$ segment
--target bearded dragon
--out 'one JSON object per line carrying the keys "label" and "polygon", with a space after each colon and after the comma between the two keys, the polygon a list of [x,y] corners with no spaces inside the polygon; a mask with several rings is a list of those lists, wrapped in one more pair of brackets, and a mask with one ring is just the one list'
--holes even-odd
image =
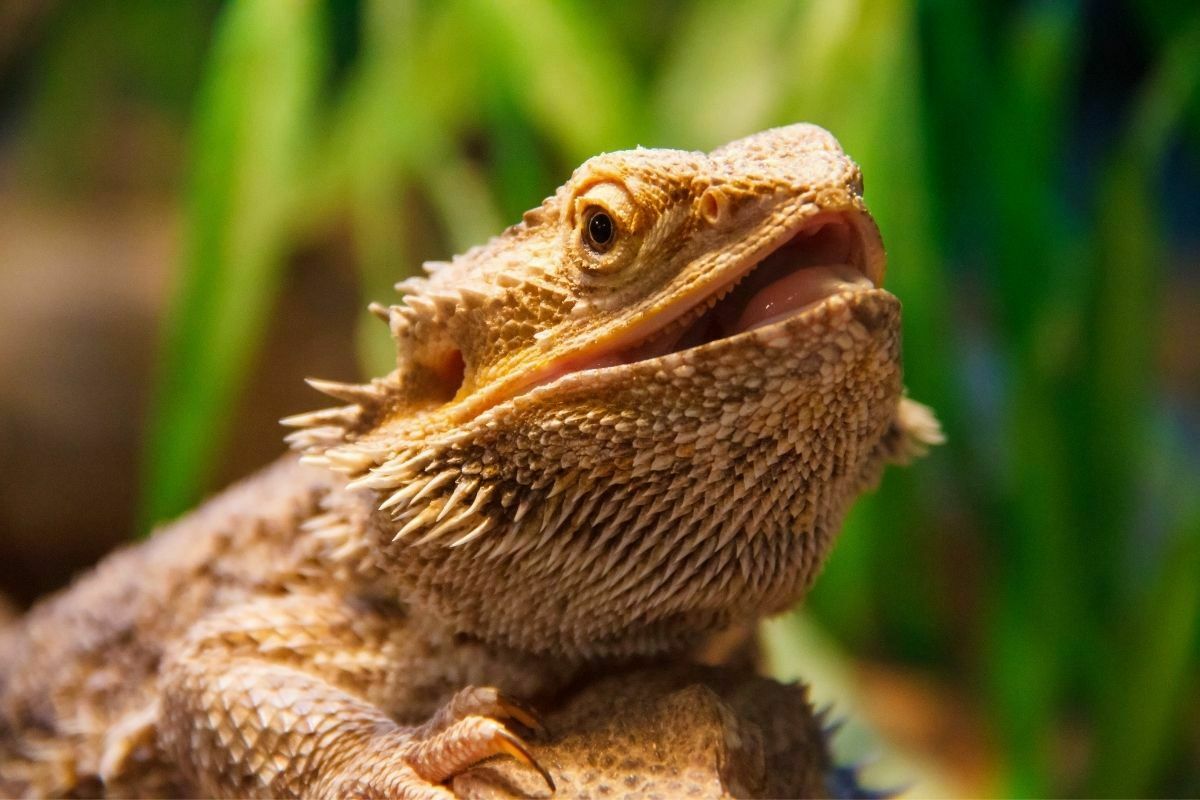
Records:
{"label": "bearded dragon", "polygon": [[401,304],[373,307],[397,343],[396,369],[365,384],[310,382],[342,405],[285,420],[295,452],[95,568],[0,633],[0,789],[17,794],[447,797],[473,767],[492,756],[513,756],[551,789],[555,779],[530,749],[538,719],[517,699],[551,698],[606,665],[635,659],[668,664],[713,633],[789,608],[810,586],[854,497],[877,481],[886,463],[906,461],[940,436],[931,413],[903,395],[898,300],[881,288],[886,260],[879,233],[863,202],[861,173],[828,132],[811,125],[795,125],[761,132],[706,153],[645,149],[602,154],[586,161],[556,193],[489,242],[400,284]]}

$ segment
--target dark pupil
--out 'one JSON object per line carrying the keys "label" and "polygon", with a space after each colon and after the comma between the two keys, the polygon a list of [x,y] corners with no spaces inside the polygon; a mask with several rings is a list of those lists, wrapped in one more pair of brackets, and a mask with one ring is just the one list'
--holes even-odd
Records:
{"label": "dark pupil", "polygon": [[590,239],[597,245],[607,245],[613,236],[613,223],[609,215],[603,212],[597,212],[591,216],[588,225],[588,231]]}

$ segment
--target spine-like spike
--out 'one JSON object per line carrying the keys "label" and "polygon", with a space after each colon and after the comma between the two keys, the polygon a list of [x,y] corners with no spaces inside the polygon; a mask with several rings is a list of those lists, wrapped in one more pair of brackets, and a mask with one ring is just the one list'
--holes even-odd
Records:
{"label": "spine-like spike", "polygon": [[446,471],[439,474],[424,484],[423,488],[413,497],[412,502],[417,502],[423,499],[442,487],[448,482],[456,477],[457,473],[453,471]]}
{"label": "spine-like spike", "polygon": [[428,284],[428,279],[417,276],[406,278],[394,284],[395,291],[402,294],[417,294],[423,291]]}
{"label": "spine-like spike", "polygon": [[597,491],[592,491],[582,506],[576,510],[576,519],[581,524],[590,526],[592,523],[590,516],[597,503],[601,500],[601,492]]}
{"label": "spine-like spike", "polygon": [[461,298],[457,293],[449,291],[440,291],[436,292],[430,291],[425,295],[431,300],[435,307],[439,318],[445,319],[453,316],[458,309],[461,303]]}
{"label": "spine-like spike", "polygon": [[336,449],[330,449],[325,454],[330,467],[336,471],[348,474],[358,473],[368,468],[371,464],[371,457],[364,453],[352,450]]}
{"label": "spine-like spike", "polygon": [[399,327],[409,327],[417,323],[422,318],[420,312],[413,308],[407,305],[393,307],[392,320],[392,326],[394,331]]}
{"label": "spine-like spike", "polygon": [[563,495],[562,503],[558,514],[551,527],[555,529],[561,528],[563,523],[575,509],[578,502],[584,494],[584,491],[576,487],[568,494]]}
{"label": "spine-like spike", "polygon": [[620,525],[633,511],[632,504],[616,502],[615,498],[610,498],[607,502],[603,503],[595,515],[589,522],[594,527],[598,527],[611,517],[615,513],[620,512],[618,519],[614,521],[613,525]]}
{"label": "spine-like spike", "polygon": [[481,554],[490,559],[499,559],[529,545],[529,537],[522,531],[511,531],[505,536],[491,537],[485,542]]}
{"label": "spine-like spike", "polygon": [[464,429],[442,436],[436,440],[437,446],[444,447],[455,445],[470,439],[474,436],[478,435],[478,432],[468,429]]}
{"label": "spine-like spike", "polygon": [[427,317],[436,317],[437,313],[437,307],[433,301],[422,295],[415,294],[405,295],[404,301],[408,307]]}
{"label": "spine-like spike", "polygon": [[398,541],[413,532],[432,522],[436,516],[436,509],[429,507],[410,520],[402,527],[397,532],[391,541],[395,542]]}
{"label": "spine-like spike", "polygon": [[575,475],[569,474],[558,477],[549,493],[545,496],[547,500],[554,497],[562,492],[575,483]]}
{"label": "spine-like spike", "polygon": [[391,334],[394,339],[402,339],[410,334],[413,323],[405,314],[406,308],[398,306],[394,306],[390,308],[391,314],[389,325],[389,329]]}
{"label": "spine-like spike", "polygon": [[[307,450],[311,448],[328,448],[343,442],[344,431],[343,427],[322,426],[313,428],[307,428],[295,431],[286,436],[285,440],[294,450]],[[327,462],[323,462],[321,466],[328,466]]]}
{"label": "spine-like spike", "polygon": [[492,517],[487,517],[468,533],[450,544],[449,547],[454,548],[461,546],[477,539],[494,526],[495,521]]}
{"label": "spine-like spike", "polygon": [[465,285],[458,290],[464,305],[478,307],[483,305],[492,299],[492,295],[476,286]]}
{"label": "spine-like spike", "polygon": [[371,302],[368,306],[368,311],[381,320],[390,324],[391,318],[391,314],[390,307],[377,302]]}
{"label": "spine-like spike", "polygon": [[479,513],[482,507],[491,497],[496,489],[495,485],[488,485],[477,491],[473,501],[467,510],[469,514],[475,515]]}
{"label": "spine-like spike", "polygon": [[353,406],[330,408],[288,416],[280,420],[280,424],[287,427],[304,428],[309,428],[332,423],[351,424],[358,418],[359,410]]}
{"label": "spine-like spike", "polygon": [[325,468],[329,467],[328,459],[322,454],[314,454],[303,454],[299,459],[299,463],[310,466]]}
{"label": "spine-like spike", "polygon": [[302,531],[312,533],[321,531],[344,521],[342,516],[335,512],[326,512],[315,515],[300,523],[300,527]]}
{"label": "spine-like spike", "polygon": [[348,561],[351,557],[361,555],[365,550],[363,543],[355,540],[348,540],[329,553],[329,557],[334,563]]}
{"label": "spine-like spike", "polygon": [[319,449],[328,442],[320,437],[314,437],[309,429],[303,429],[289,434],[284,437],[284,441],[290,449],[299,452],[303,452],[315,449]]}
{"label": "spine-like spike", "polygon": [[[347,488],[351,490],[367,489],[378,490],[389,490],[396,489],[418,470],[426,466],[434,457],[435,453],[430,450],[420,450],[406,460],[402,461],[392,460],[376,468],[369,473],[347,484]],[[403,457],[399,454],[397,458]]]}
{"label": "spine-like spike", "polygon": [[513,523],[518,523],[524,518],[531,508],[533,504],[533,499],[526,494],[519,502],[517,510],[513,517]]}
{"label": "spine-like spike", "polygon": [[439,538],[449,532],[456,529],[469,520],[473,515],[470,508],[461,510],[461,511],[448,519],[444,519],[439,522],[415,543],[417,545],[423,545]]}
{"label": "spine-like spike", "polygon": [[458,483],[439,513],[437,517],[439,521],[446,517],[450,512],[458,506],[466,495],[472,492],[478,487],[479,481],[476,479],[468,479]]}
{"label": "spine-like spike", "polygon": [[378,510],[385,511],[407,502],[427,485],[428,481],[416,480],[410,482],[395,492],[379,505]]}
{"label": "spine-like spike", "polygon": [[[391,520],[394,526],[407,526],[407,524],[431,509],[425,506],[415,508],[410,506],[393,514]],[[395,542],[401,537],[401,533],[396,533],[391,541]]]}
{"label": "spine-like spike", "polygon": [[381,397],[379,389],[375,386],[370,384],[355,384],[311,378],[305,378],[307,384],[322,393],[344,402],[366,406],[373,404],[379,401]]}
{"label": "spine-like spike", "polygon": [[533,548],[538,550],[546,545],[546,544],[558,530],[557,526],[553,521],[557,516],[557,512],[562,503],[560,498],[551,502],[547,502],[539,530],[539,537]]}
{"label": "spine-like spike", "polygon": [[397,475],[406,474],[418,468],[423,467],[429,463],[434,457],[434,452],[427,450],[420,450],[405,460],[394,465],[388,463],[387,467]]}

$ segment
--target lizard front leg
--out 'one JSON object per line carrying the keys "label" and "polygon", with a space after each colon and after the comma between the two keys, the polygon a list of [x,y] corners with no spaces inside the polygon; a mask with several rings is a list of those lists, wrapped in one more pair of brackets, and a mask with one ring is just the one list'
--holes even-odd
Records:
{"label": "lizard front leg", "polygon": [[[453,682],[477,668],[479,653],[463,654],[477,664],[460,673],[437,642],[417,641],[402,615],[339,597],[298,595],[253,602],[202,621],[163,668],[158,738],[161,748],[199,793],[226,796],[286,796],[450,798],[442,783],[489,756],[507,754],[538,768],[510,723],[536,724],[530,714],[495,691]],[[410,718],[455,689],[460,690],[422,725],[403,725],[396,718]]]}

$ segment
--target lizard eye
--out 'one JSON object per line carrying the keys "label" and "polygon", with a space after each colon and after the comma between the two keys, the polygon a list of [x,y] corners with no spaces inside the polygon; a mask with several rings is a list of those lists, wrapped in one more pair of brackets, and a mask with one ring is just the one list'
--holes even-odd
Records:
{"label": "lizard eye", "polygon": [[585,241],[589,248],[598,253],[605,253],[611,248],[616,236],[616,224],[610,215],[600,207],[594,206],[585,213],[583,221],[583,231]]}

